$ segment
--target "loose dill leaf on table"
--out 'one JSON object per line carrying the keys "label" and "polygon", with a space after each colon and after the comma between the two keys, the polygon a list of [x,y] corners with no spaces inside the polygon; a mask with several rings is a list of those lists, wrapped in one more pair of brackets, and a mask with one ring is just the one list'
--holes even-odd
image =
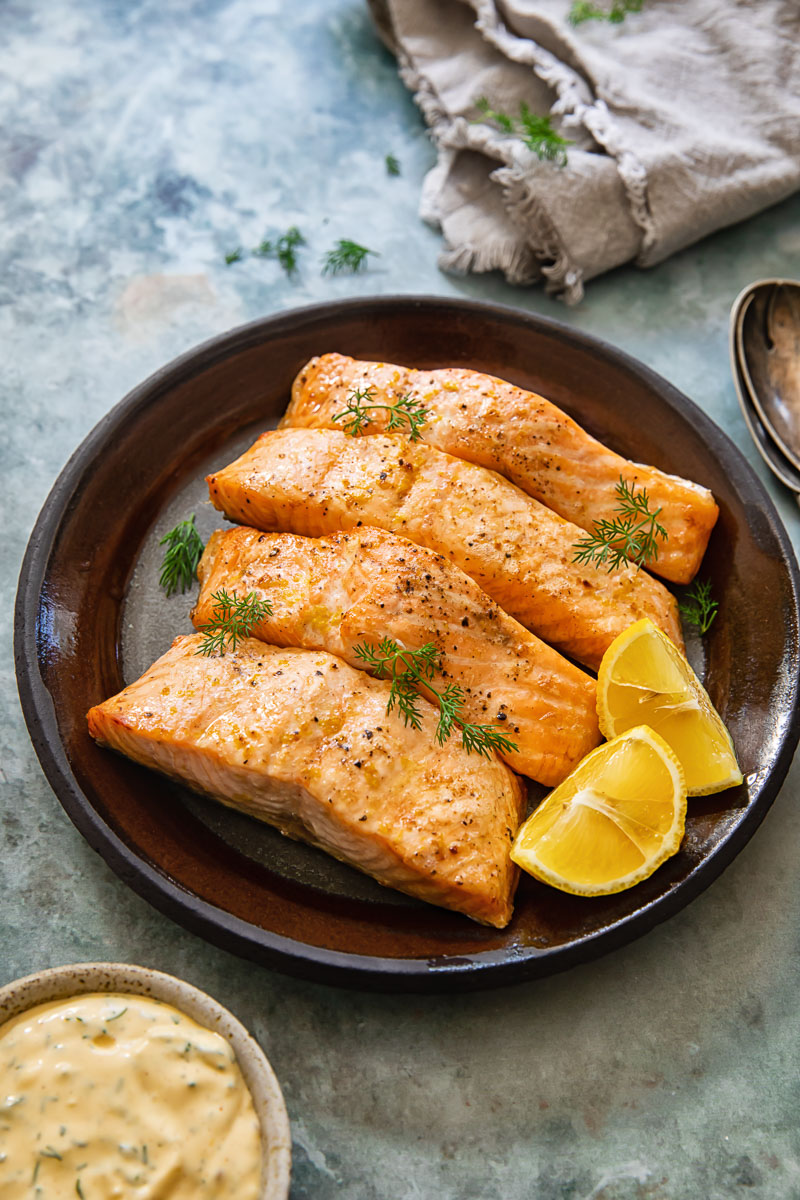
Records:
{"label": "loose dill leaf on table", "polygon": [[282,234],[274,239],[265,238],[260,244],[251,251],[252,256],[265,258],[275,256],[288,276],[294,275],[298,265],[296,252],[297,248],[306,244],[305,238],[296,226],[291,226]]}
{"label": "loose dill leaf on table", "polygon": [[252,632],[265,617],[272,614],[272,606],[268,600],[259,598],[255,592],[250,592],[244,597],[238,597],[222,588],[212,595],[212,619],[200,626],[198,630],[204,638],[195,654],[209,656],[218,653],[223,657],[227,648],[233,652],[240,641],[250,636]]}
{"label": "loose dill leaf on table", "polygon": [[618,500],[616,508],[618,516],[596,520],[592,533],[588,533],[573,546],[574,552],[573,561],[587,565],[606,566],[609,573],[631,563],[639,567],[658,558],[658,540],[667,541],[667,532],[657,521],[662,509],[650,510],[649,499],[645,488],[638,492],[621,475],[615,490]]}
{"label": "loose dill leaf on table", "polygon": [[527,147],[542,161],[550,161],[561,167],[567,164],[567,148],[573,142],[560,136],[553,127],[549,116],[542,116],[534,113],[525,101],[520,102],[518,117],[492,109],[486,97],[479,97],[474,102],[476,107],[485,119],[494,122],[503,132],[519,137]]}
{"label": "loose dill leaf on table", "polygon": [[297,268],[296,248],[305,244],[305,239],[296,226],[291,226],[277,241],[277,258],[287,275],[292,275]]}
{"label": "loose dill leaf on table", "polygon": [[697,627],[701,635],[705,634],[715,619],[719,605],[711,596],[711,581],[695,581],[692,586],[680,601],[678,606],[681,614],[687,622]]}
{"label": "loose dill leaf on table", "polygon": [[408,432],[409,439],[413,442],[420,441],[421,429],[429,414],[422,404],[414,399],[408,394],[400,397],[391,404],[376,403],[373,388],[370,386],[363,390],[357,388],[348,395],[346,407],[332,417],[333,421],[343,420],[343,429],[350,436],[357,437],[372,422],[368,412],[375,410],[383,410],[389,413],[387,432],[401,429]]}
{"label": "loose dill leaf on table", "polygon": [[349,239],[339,239],[335,246],[325,254],[323,261],[322,274],[358,273],[366,269],[368,256],[378,256],[378,252],[373,251]]}
{"label": "loose dill leaf on table", "polygon": [[392,154],[387,154],[385,158],[385,164],[387,173],[389,176],[396,177],[401,174],[400,164],[397,158]]}
{"label": "loose dill leaf on table", "polygon": [[230,266],[231,265],[242,260],[243,254],[241,247],[237,247],[236,249],[230,252],[226,253],[224,257],[226,265]]}
{"label": "loose dill leaf on table", "polygon": [[195,526],[195,513],[189,519],[181,522],[160,540],[159,545],[167,545],[159,580],[168,597],[179,590],[183,593],[192,586],[197,566],[204,549],[204,544]]}
{"label": "loose dill leaf on table", "polygon": [[614,0],[609,8],[604,8],[587,0],[574,0],[568,18],[569,23],[576,26],[590,20],[607,21],[614,24],[622,23],[629,13],[641,12],[643,5],[643,0]]}
{"label": "loose dill leaf on table", "polygon": [[441,671],[441,653],[433,643],[427,643],[416,650],[407,650],[392,638],[383,637],[377,647],[366,641],[355,646],[355,654],[377,678],[388,678],[391,682],[387,711],[387,715],[397,709],[405,724],[420,730],[422,722],[417,685],[422,684],[432,693],[439,707],[439,717],[436,733],[436,744],[443,745],[451,735],[454,725],[460,727],[463,748],[468,752],[490,757],[492,750],[503,751],[517,750],[516,744],[495,726],[468,723],[463,718],[464,691],[455,684],[448,684],[441,691],[434,687],[432,681],[437,671]]}

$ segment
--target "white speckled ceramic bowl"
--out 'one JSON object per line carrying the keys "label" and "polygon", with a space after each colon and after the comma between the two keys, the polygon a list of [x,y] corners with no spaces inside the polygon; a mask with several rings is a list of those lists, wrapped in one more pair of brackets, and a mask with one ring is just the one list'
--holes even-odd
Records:
{"label": "white speckled ceramic bowl", "polygon": [[262,1132],[262,1184],[258,1200],[286,1200],[289,1191],[291,1160],[291,1138],[288,1118],[281,1090],[270,1064],[260,1047],[240,1022],[223,1006],[193,985],[167,974],[136,965],[107,963],[85,963],[47,969],[12,982],[0,989],[0,1026],[32,1007],[77,995],[96,992],[134,993],[154,998],[177,1008],[203,1026],[223,1036],[231,1045],[253,1100]]}

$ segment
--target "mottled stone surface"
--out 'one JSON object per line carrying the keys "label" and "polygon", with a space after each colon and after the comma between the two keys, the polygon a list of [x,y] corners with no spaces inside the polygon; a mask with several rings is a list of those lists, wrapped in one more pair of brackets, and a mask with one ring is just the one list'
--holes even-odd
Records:
{"label": "mottled stone surface", "polygon": [[[422,123],[357,0],[81,0],[3,4],[0,86],[0,390],[0,458],[7,487],[2,542],[3,707],[0,728],[2,801],[0,983],[45,965],[92,959],[136,961],[181,974],[231,1006],[259,1037],[284,1087],[294,1133],[294,1198],[513,1200],[723,1200],[740,1195],[779,1200],[800,1195],[800,1042],[798,1038],[800,774],[795,766],[765,825],[719,881],[688,909],[632,946],[550,981],[460,998],[402,998],[351,993],[295,982],[215,950],[158,915],[111,874],[72,827],[41,775],[19,712],[11,659],[11,617],[18,565],[38,509],[70,451],[116,400],[158,366],[210,335],[270,312],[336,296],[421,292],[496,299],[565,320],[637,355],[694,398],[727,430],[765,478],[739,414],[727,361],[727,312],[739,288],[759,276],[800,274],[800,199],[794,199],[645,273],[626,269],[591,285],[584,305],[571,312],[533,291],[515,291],[496,278],[448,279],[435,268],[438,237],[415,216],[420,182],[433,157]],[[227,268],[223,254],[295,223],[308,236],[297,278],[289,282],[274,262],[251,259]],[[353,237],[381,253],[362,277],[320,276],[320,255],[340,236]],[[793,538],[800,530],[795,502],[770,483]],[[390,151],[401,161],[401,177],[387,177],[383,157]]]}

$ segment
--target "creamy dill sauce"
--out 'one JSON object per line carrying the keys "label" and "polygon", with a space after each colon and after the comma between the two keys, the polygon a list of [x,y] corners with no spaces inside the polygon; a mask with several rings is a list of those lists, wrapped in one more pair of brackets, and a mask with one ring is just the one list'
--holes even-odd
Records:
{"label": "creamy dill sauce", "polygon": [[218,1200],[225,1197],[258,1200],[261,1178],[260,1129],[251,1098],[229,1043],[171,1006],[145,997],[126,994],[90,994],[38,1006],[0,1027],[0,1200],[113,1200]]}

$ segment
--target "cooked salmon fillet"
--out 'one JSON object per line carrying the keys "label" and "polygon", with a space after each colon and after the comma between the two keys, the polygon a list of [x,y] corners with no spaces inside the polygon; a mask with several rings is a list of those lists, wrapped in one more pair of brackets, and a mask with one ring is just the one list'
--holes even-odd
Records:
{"label": "cooked salmon fillet", "polygon": [[[295,427],[342,428],[332,418],[344,410],[353,391],[370,389],[374,403],[391,403],[407,395],[425,407],[429,415],[420,433],[424,441],[445,452],[498,471],[565,518],[590,532],[599,518],[613,518],[619,501],[615,490],[621,475],[629,485],[647,491],[651,508],[661,508],[659,520],[668,533],[668,541],[659,541],[657,559],[649,564],[652,570],[673,582],[689,583],[698,569],[719,511],[711,492],[698,485],[621,457],[584,431],[572,418],[541,396],[494,377],[460,367],[421,371],[390,364],[356,360],[334,352],[311,359],[294,380],[291,403],[282,424]],[[389,415],[383,411],[372,411],[368,434],[385,430]]]}
{"label": "cooked salmon fillet", "polygon": [[405,727],[399,716],[386,714],[389,682],[376,680],[327,653],[271,647],[256,639],[245,639],[232,651],[206,658],[197,653],[202,638],[198,635],[177,637],[170,649],[138,680],[88,713],[89,732],[98,742],[274,826],[286,834],[319,847],[385,885],[499,928],[509,923],[517,874],[508,850],[525,808],[520,780],[498,759],[468,755],[454,739],[441,748],[435,744],[436,709],[424,700],[421,730]]}
{"label": "cooked salmon fillet", "polygon": [[434,643],[441,654],[441,668],[432,683],[440,690],[452,683],[464,690],[464,719],[477,724],[493,724],[517,745],[517,750],[500,754],[513,768],[549,786],[557,785],[600,740],[596,712],[596,686],[593,680],[509,616],[450,560],[381,529],[367,528],[316,539],[241,527],[213,534],[197,569],[202,588],[192,618],[198,629],[214,618],[214,596],[223,588],[241,598],[253,592],[273,609],[251,632],[268,643],[331,651],[357,668],[367,669],[354,648],[367,642],[376,647],[387,636],[408,650]]}
{"label": "cooked salmon fillet", "polygon": [[611,641],[632,623],[646,615],[679,646],[683,645],[675,598],[653,577],[628,565],[613,573],[573,563],[574,545],[583,532],[492,471],[393,434],[354,438],[331,430],[285,429],[265,433],[235,463],[207,477],[212,503],[232,519],[267,531],[278,530],[313,536],[369,525],[392,531],[451,559],[506,611],[548,644],[595,669]]}

